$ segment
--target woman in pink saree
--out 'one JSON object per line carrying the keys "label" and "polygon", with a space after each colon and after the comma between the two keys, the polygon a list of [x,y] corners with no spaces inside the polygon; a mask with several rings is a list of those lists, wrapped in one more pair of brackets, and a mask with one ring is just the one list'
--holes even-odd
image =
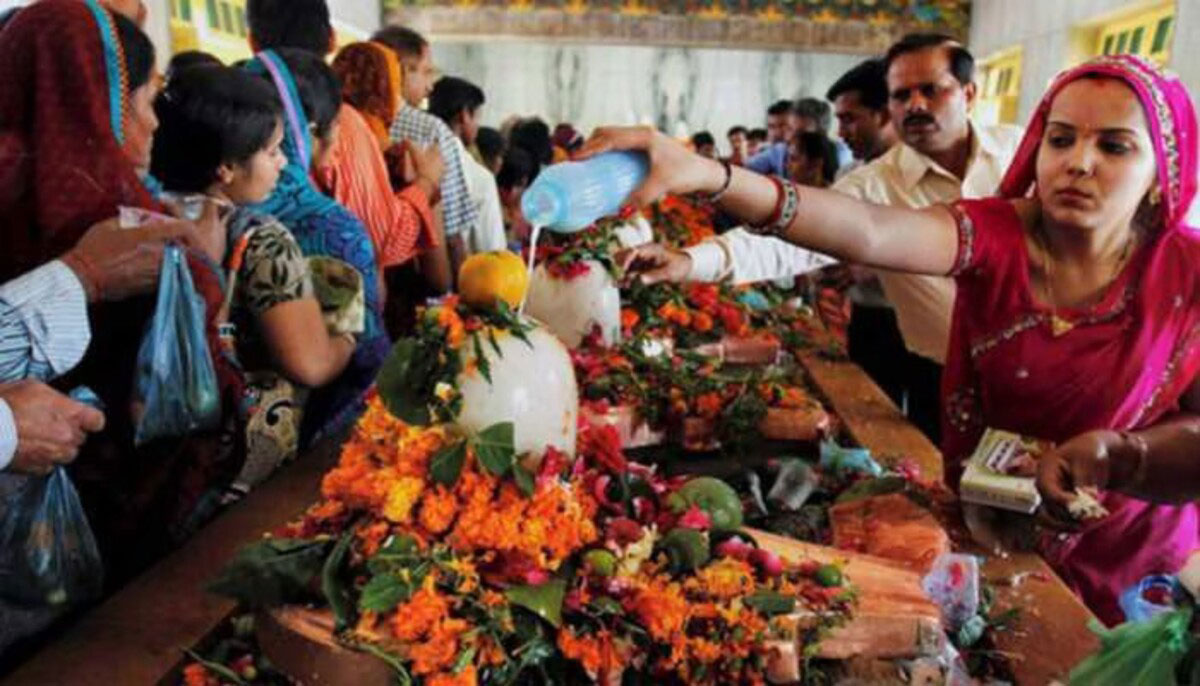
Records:
{"label": "woman in pink saree", "polygon": [[[956,270],[959,289],[943,386],[944,408],[943,447],[950,464],[970,454],[987,426],[1061,443],[1112,439],[1105,449],[1141,439],[1121,432],[1136,432],[1166,421],[1176,422],[1200,367],[1200,236],[1183,223],[1196,191],[1197,138],[1194,108],[1182,84],[1139,59],[1123,56],[1093,61],[1060,75],[1042,100],[1000,188],[1001,198],[960,204],[960,261]],[[1096,267],[1111,274],[1110,282],[1082,307],[1056,305],[1053,270],[1065,264],[1049,256],[1046,223],[1021,217],[1045,205],[1019,199],[1044,197],[1039,149],[1085,135],[1057,116],[1056,97],[1081,80],[1089,81],[1095,107],[1095,95],[1120,84],[1133,93],[1144,115],[1156,174],[1124,231],[1112,233],[1113,261]],[[1102,620],[1111,625],[1124,619],[1116,600],[1122,590],[1149,573],[1174,573],[1200,544],[1200,521],[1195,504],[1160,505],[1110,491],[1100,497],[1110,516],[1086,524],[1073,534],[1046,533],[1038,544],[1044,557]],[[1075,206],[1087,210],[1090,196],[1106,190],[1082,154],[1049,191],[1063,207],[1043,210],[1053,219]],[[1123,146],[1122,134],[1113,132],[1109,144]]]}
{"label": "woman in pink saree", "polygon": [[[871,205],[829,191],[798,187],[698,158],[666,137],[645,129],[603,129],[584,147],[583,156],[614,149],[644,150],[651,158],[651,175],[632,200],[646,202],[665,192],[715,193],[721,208],[769,234],[856,263],[900,271],[954,275],[959,287],[944,378],[946,471],[952,486],[987,426],[1056,442],[1062,447],[1049,455],[1044,471],[1058,473],[1060,490],[1080,485],[1074,464],[1106,465],[1108,456],[1138,456],[1112,461],[1112,473],[1091,482],[1158,499],[1140,483],[1146,464],[1157,464],[1155,434],[1200,427],[1198,393],[1190,392],[1200,366],[1200,239],[1183,221],[1197,191],[1197,125],[1193,104],[1181,83],[1140,58],[1121,56],[1096,59],[1060,75],[1041,102],[997,197],[916,211]],[[1160,505],[1109,490],[1100,496],[1110,514],[1069,534],[1047,533],[1040,542],[1042,553],[1102,620],[1111,625],[1123,619],[1117,601],[1120,591],[1149,573],[1174,572],[1200,543],[1200,522],[1195,505]],[[633,272],[656,267],[653,256],[633,253],[622,260]],[[929,84],[922,98],[954,97],[939,84]]]}

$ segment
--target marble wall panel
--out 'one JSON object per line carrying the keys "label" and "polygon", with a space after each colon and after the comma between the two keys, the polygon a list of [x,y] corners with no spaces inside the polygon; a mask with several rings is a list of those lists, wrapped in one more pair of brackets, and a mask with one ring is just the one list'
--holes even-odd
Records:
{"label": "marble wall panel", "polygon": [[494,126],[511,116],[541,116],[552,125],[565,120],[585,131],[602,124],[650,124],[675,135],[687,135],[702,130],[711,130],[723,146],[725,130],[734,125],[763,126],[766,106],[778,99],[823,94],[836,78],[863,58],[854,55],[674,47],[536,43],[520,41],[440,42],[434,44],[434,59],[441,72],[469,79],[484,89],[488,100],[483,116],[484,122]]}

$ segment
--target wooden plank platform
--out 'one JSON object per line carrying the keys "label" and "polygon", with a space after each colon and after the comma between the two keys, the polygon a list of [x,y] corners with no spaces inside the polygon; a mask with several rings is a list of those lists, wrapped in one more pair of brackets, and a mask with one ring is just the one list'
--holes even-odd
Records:
{"label": "wooden plank platform", "polygon": [[233,601],[204,591],[218,570],[244,545],[299,514],[318,498],[321,475],[335,464],[340,440],[330,440],[298,459],[200,531],[194,538],[98,606],[2,681],[5,686],[132,686],[157,684],[175,669],[184,656],[183,651],[205,639],[235,609]]}
{"label": "wooden plank platform", "polygon": [[[997,590],[996,609],[1021,608],[1021,618],[1015,630],[999,633],[997,649],[1011,654],[1019,685],[1040,686],[1064,677],[1075,664],[1099,647],[1098,639],[1086,628],[1093,615],[1040,557],[1030,553],[1017,554],[1004,558],[987,555],[984,551],[968,547],[962,550],[984,556],[983,575]],[[941,452],[906,419],[889,399],[858,366],[848,361],[835,361],[809,354],[800,356],[800,361],[849,436],[881,458],[902,457],[914,460],[927,478],[941,479],[943,472]],[[962,522],[945,522],[955,540],[969,539]]]}

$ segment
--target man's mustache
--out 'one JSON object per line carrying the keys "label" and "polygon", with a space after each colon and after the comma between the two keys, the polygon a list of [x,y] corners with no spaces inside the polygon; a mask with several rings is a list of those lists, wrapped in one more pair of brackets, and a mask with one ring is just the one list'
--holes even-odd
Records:
{"label": "man's mustache", "polygon": [[931,125],[936,123],[936,121],[931,115],[925,114],[913,114],[906,117],[903,121],[903,126],[907,127],[912,126],[916,126]]}

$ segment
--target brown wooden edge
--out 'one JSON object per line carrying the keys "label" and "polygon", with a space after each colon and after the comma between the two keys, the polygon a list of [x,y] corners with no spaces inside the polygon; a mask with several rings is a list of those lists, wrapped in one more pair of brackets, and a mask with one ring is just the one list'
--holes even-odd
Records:
{"label": "brown wooden edge", "polygon": [[[1014,630],[999,633],[997,649],[1011,655],[1018,683],[1039,686],[1064,678],[1072,667],[1099,647],[1099,640],[1086,628],[1094,616],[1039,556],[1027,553],[1004,558],[984,555],[981,550],[966,550],[984,557],[983,576],[997,590],[996,607],[998,612],[1014,606],[1020,609],[1020,620]],[[856,365],[848,361],[830,360],[810,352],[799,355],[800,363],[851,439],[881,458],[906,457],[915,461],[927,479],[941,479],[944,471],[942,454],[916,427],[909,423],[881,389]],[[956,539],[963,539],[961,522],[949,522],[948,527],[958,529]]]}
{"label": "brown wooden edge", "polygon": [[240,502],[230,508],[181,547],[98,606],[2,681],[6,685],[134,686],[155,684],[172,674],[184,656],[183,650],[194,647],[211,634],[234,610],[234,602],[204,590],[217,572],[242,546],[295,517],[318,498],[321,475],[335,463],[341,439],[330,440],[302,456]]}

